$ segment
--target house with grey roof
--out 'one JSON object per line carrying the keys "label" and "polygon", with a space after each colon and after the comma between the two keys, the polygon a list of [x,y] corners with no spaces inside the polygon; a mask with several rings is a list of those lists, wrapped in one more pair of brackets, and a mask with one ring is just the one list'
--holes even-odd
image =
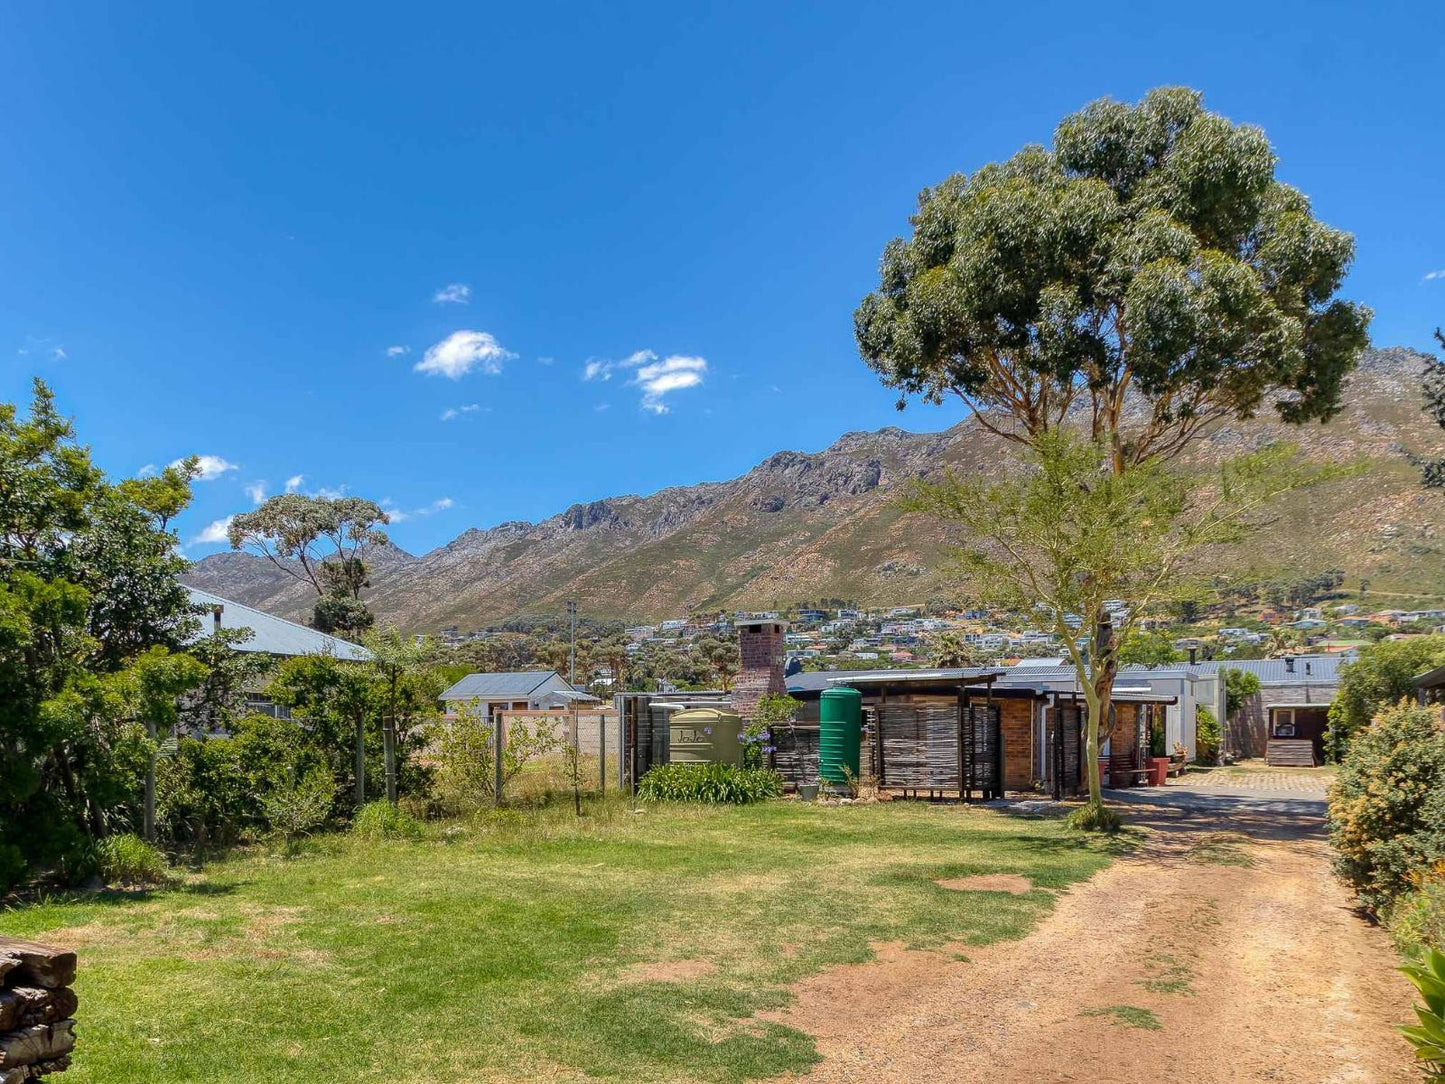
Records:
{"label": "house with grey roof", "polygon": [[190,586],[186,586],[191,602],[201,614],[202,626],[199,635],[204,635],[216,630],[249,630],[253,635],[235,645],[237,651],[262,653],[277,657],[290,657],[322,654],[349,661],[363,661],[371,659],[371,653],[365,647]]}
{"label": "house with grey roof", "polygon": [[598,698],[576,688],[554,670],[469,674],[444,691],[440,698],[449,713],[470,705],[488,717],[503,710],[553,710],[599,703]]}
{"label": "house with grey roof", "polygon": [[[202,622],[195,639],[221,630],[248,631],[250,635],[232,645],[237,652],[261,654],[277,659],[311,655],[325,655],[346,661],[359,662],[371,659],[372,653],[365,647],[191,586],[185,585],[191,601]],[[268,715],[277,718],[290,718],[289,709],[272,701],[259,684],[244,689],[246,711],[251,713]],[[217,732],[215,721],[211,720],[202,728]]]}
{"label": "house with grey roof", "polygon": [[[1260,692],[1248,697],[1226,725],[1224,735],[1225,752],[1237,757],[1265,757],[1268,762],[1281,765],[1307,765],[1324,763],[1324,740],[1328,725],[1328,710],[1339,688],[1340,668],[1356,658],[1354,651],[1331,654],[1310,654],[1260,660],[1221,660],[1196,664],[1196,669],[1206,673],[1222,673],[1231,669],[1253,673],[1260,681]],[[1223,692],[1215,714],[1225,720]]]}

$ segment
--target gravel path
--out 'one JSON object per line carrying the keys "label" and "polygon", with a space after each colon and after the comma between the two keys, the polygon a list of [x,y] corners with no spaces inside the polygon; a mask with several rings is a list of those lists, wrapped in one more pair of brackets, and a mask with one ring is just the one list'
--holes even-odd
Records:
{"label": "gravel path", "polygon": [[824,1059],[807,1081],[1078,1082],[1228,1084],[1262,1081],[1377,1084],[1417,1080],[1407,1046],[1393,1028],[1409,1016],[1411,994],[1384,934],[1355,916],[1347,892],[1332,875],[1316,798],[1259,787],[1236,799],[1208,787],[1181,786],[1136,792],[1154,801],[1129,807],[1130,819],[1151,829],[1145,846],[1062,897],[1054,911],[1025,940],[982,948],[960,945],[935,953],[882,944],[873,963],[833,969],[799,984],[793,1006],[775,1016],[816,1036]]}

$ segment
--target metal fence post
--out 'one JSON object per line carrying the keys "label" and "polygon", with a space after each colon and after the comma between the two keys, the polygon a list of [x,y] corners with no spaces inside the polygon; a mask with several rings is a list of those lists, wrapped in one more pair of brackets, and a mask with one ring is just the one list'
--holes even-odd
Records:
{"label": "metal fence post", "polygon": [[599,795],[605,795],[607,771],[606,762],[606,730],[605,713],[599,711],[598,716],[599,775]]}

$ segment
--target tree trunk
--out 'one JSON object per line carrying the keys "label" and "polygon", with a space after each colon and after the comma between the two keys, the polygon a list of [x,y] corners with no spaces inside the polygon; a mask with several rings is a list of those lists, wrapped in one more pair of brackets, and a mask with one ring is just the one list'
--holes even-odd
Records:
{"label": "tree trunk", "polygon": [[1112,689],[1117,672],[1117,662],[1113,648],[1113,627],[1106,615],[1096,622],[1093,649],[1091,653],[1088,680],[1083,683],[1088,711],[1086,731],[1086,753],[1088,765],[1089,799],[1091,804],[1102,804],[1102,785],[1099,761],[1102,750],[1101,732],[1108,718],[1112,702]]}

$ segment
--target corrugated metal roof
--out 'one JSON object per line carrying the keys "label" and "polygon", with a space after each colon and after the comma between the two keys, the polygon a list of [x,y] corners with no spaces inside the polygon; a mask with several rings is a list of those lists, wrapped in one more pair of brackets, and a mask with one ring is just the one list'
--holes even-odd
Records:
{"label": "corrugated metal roof", "polygon": [[441,694],[441,700],[452,700],[525,698],[545,683],[554,678],[561,682],[563,688],[571,688],[555,671],[523,671],[519,672],[478,673],[465,676]]}
{"label": "corrugated metal roof", "polygon": [[208,612],[202,615],[200,635],[207,635],[213,630],[212,615],[215,607],[220,606],[221,626],[227,629],[251,629],[254,636],[237,646],[237,650],[283,656],[327,654],[343,660],[362,661],[370,659],[372,654],[364,647],[187,585],[187,591],[193,604],[206,608]]}
{"label": "corrugated metal roof", "polygon": [[1354,660],[1354,654],[1346,652],[1337,654],[1296,655],[1292,660],[1292,672],[1285,658],[1258,660],[1224,660],[1199,663],[1194,667],[1204,673],[1213,673],[1223,669],[1237,669],[1254,673],[1263,685],[1296,685],[1308,683],[1337,683],[1340,665]]}
{"label": "corrugated metal roof", "polygon": [[924,670],[903,668],[888,668],[873,670],[852,670],[801,672],[785,677],[785,684],[789,692],[820,692],[837,684],[855,680],[865,683],[875,683],[891,680],[904,681],[951,681],[976,680],[985,675],[998,674],[1004,668],[994,667],[977,668],[957,668]]}

